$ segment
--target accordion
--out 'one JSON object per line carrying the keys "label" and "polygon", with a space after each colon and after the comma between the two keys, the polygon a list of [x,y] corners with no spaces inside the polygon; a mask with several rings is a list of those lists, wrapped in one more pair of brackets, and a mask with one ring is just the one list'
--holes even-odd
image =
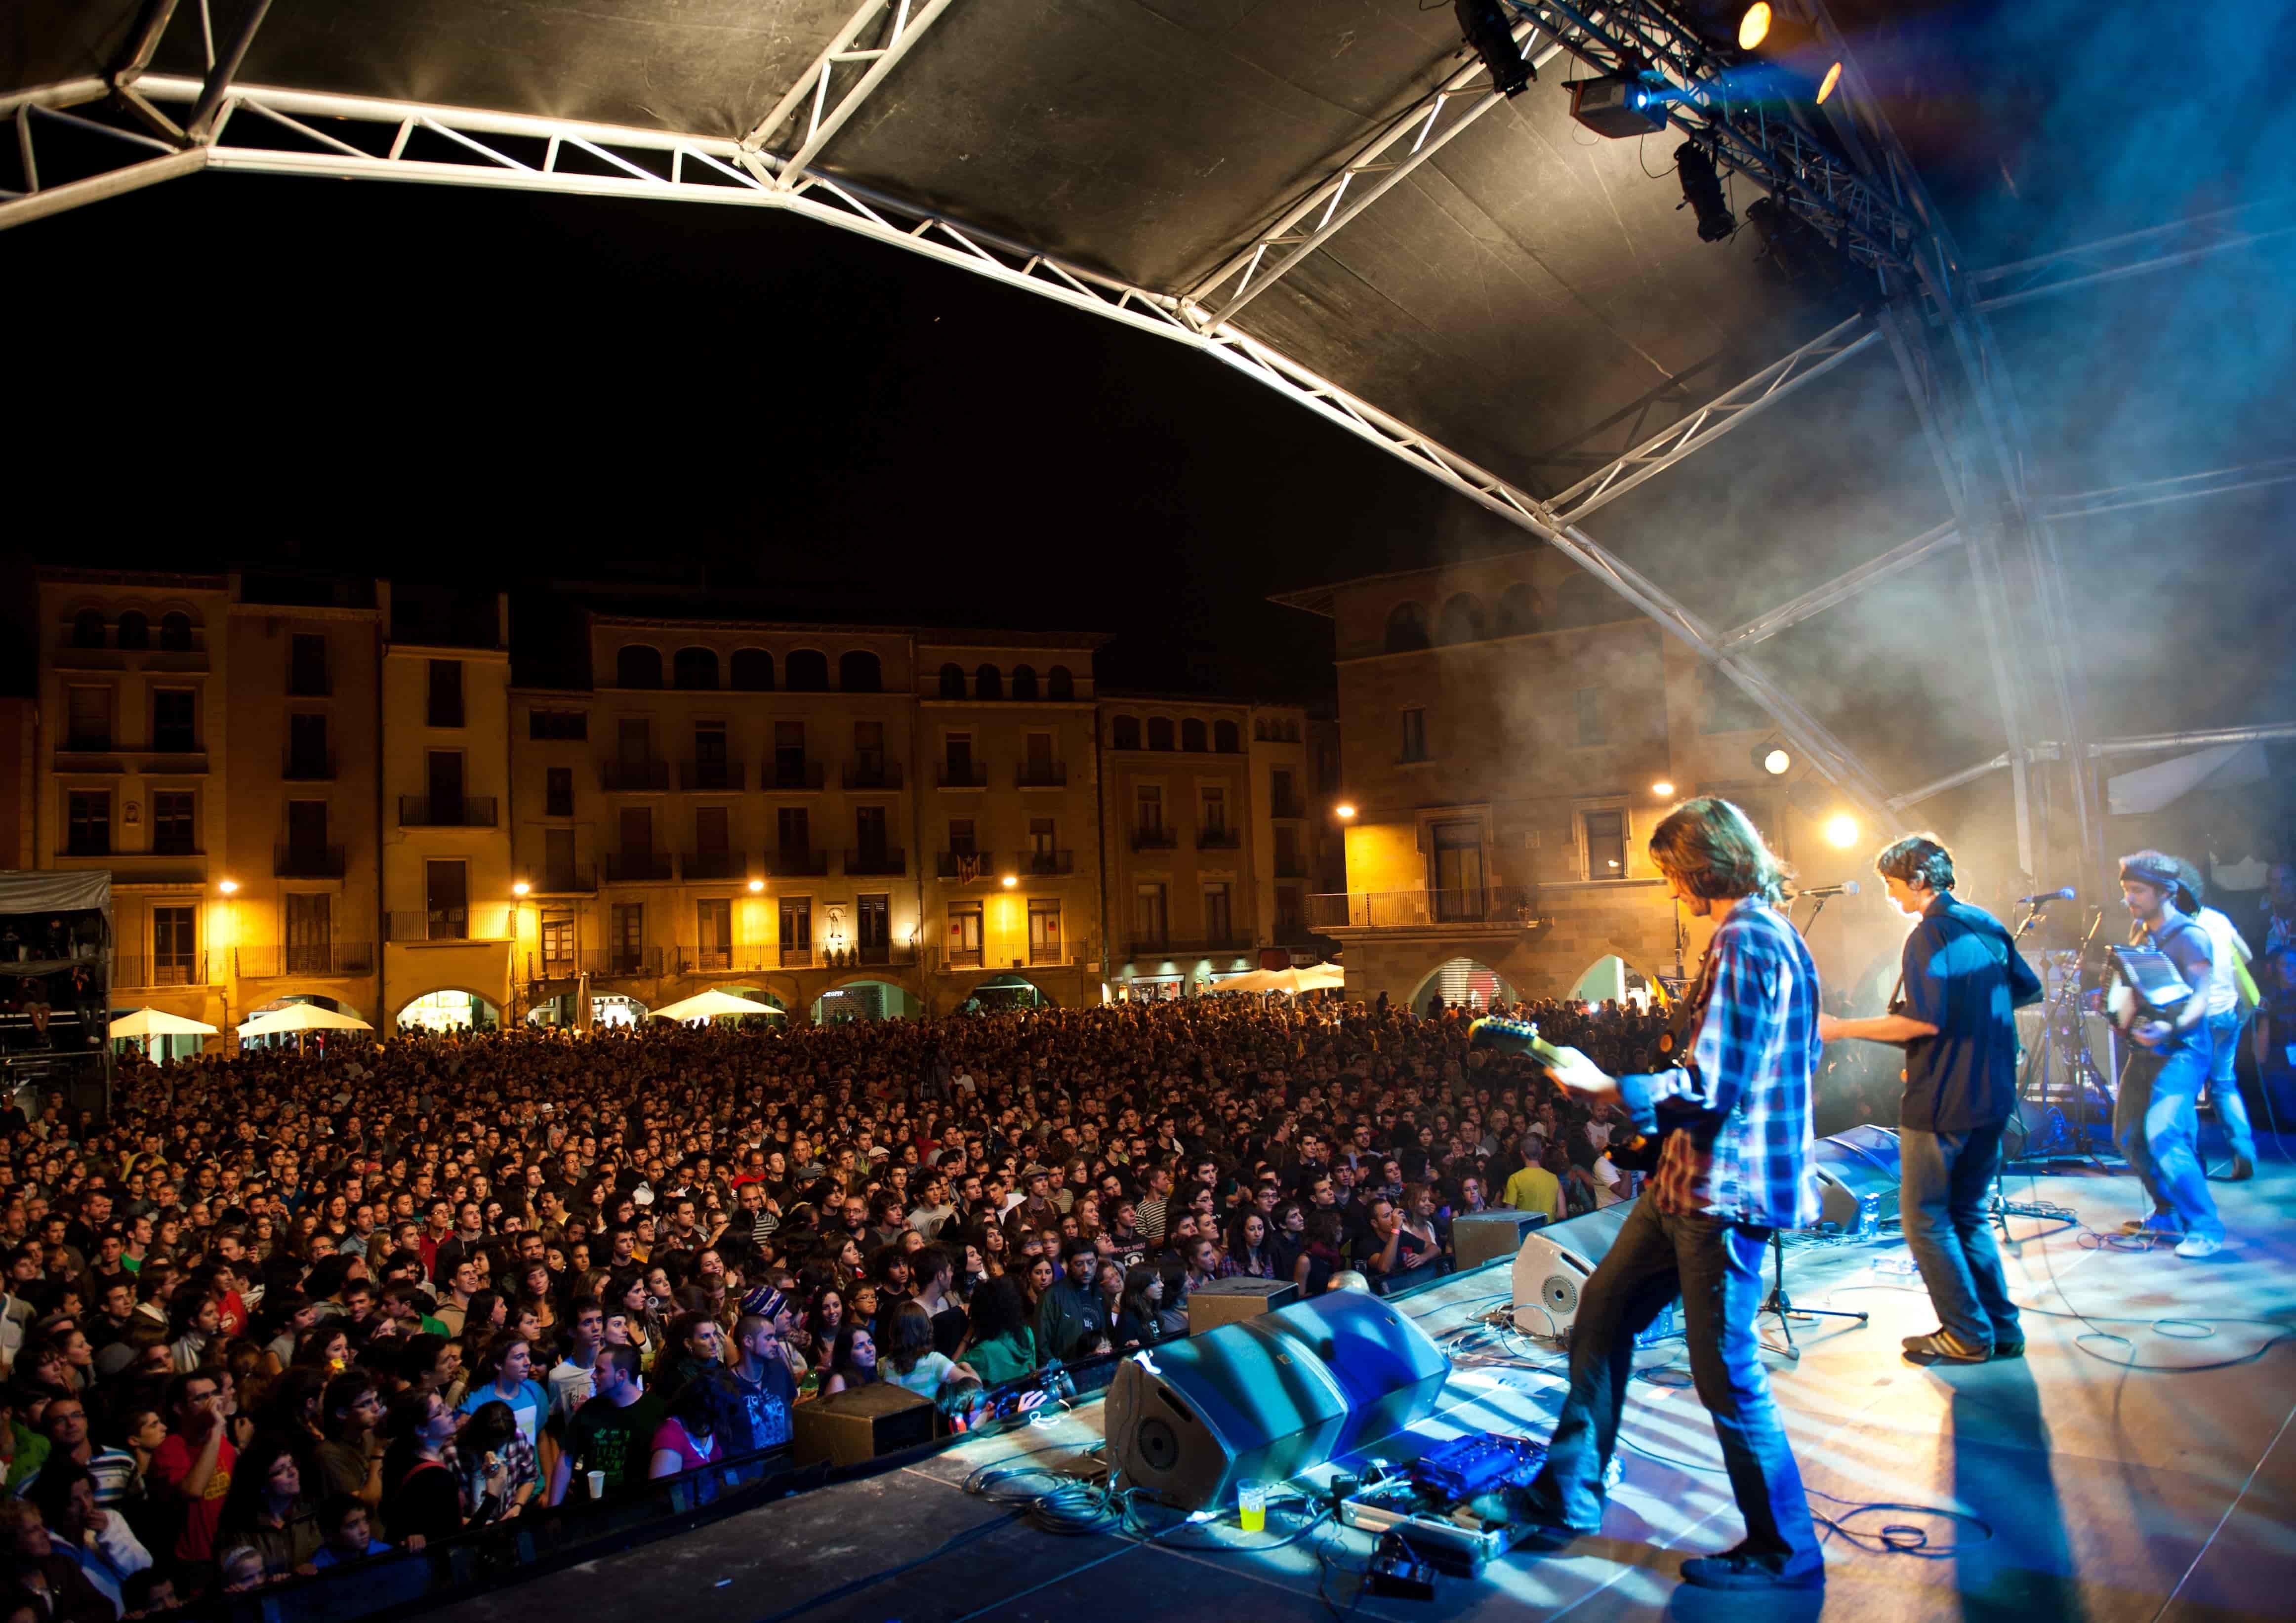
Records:
{"label": "accordion", "polygon": [[2114,946],[2107,948],[2108,965],[2106,1006],[2114,1024],[2125,1032],[2141,1021],[2175,1021],[2194,992],[2167,955],[2153,948]]}

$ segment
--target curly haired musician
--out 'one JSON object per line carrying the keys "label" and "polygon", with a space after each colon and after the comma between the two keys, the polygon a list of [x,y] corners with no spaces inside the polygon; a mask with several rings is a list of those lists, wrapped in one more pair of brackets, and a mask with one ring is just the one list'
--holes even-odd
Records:
{"label": "curly haired musician", "polygon": [[2173,896],[2181,876],[2177,858],[2149,849],[2122,858],[2120,887],[2135,922],[2131,939],[2164,955],[2193,991],[2172,1018],[2139,1021],[2128,1032],[2135,1046],[2122,1070],[2114,1121],[2115,1138],[2153,1201],[2152,1214],[2123,1225],[2127,1232],[2150,1237],[2181,1235],[2176,1254],[2188,1259],[2206,1259],[2222,1250],[2225,1232],[2197,1152],[2197,1101],[2210,1075],[2212,1052],[2205,996],[2213,971],[2214,947],[2207,930],[2177,910]]}

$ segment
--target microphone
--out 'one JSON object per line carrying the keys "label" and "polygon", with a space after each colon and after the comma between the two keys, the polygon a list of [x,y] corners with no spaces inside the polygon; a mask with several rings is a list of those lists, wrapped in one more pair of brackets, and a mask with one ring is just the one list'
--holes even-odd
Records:
{"label": "microphone", "polygon": [[2030,906],[2040,906],[2053,901],[2076,899],[2076,890],[2071,886],[2018,898],[2018,904]]}
{"label": "microphone", "polygon": [[1833,885],[1800,889],[1796,893],[1797,898],[1822,898],[1845,895],[1855,896],[1860,891],[1857,881],[1852,881]]}

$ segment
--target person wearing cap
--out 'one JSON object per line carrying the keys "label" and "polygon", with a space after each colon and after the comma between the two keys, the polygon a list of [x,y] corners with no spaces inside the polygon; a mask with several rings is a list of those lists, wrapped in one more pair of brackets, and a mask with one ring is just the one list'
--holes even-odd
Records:
{"label": "person wearing cap", "polygon": [[2197,1261],[2220,1252],[2226,1234],[2197,1153],[2197,1100],[2209,1078],[2211,1056],[2205,992],[2214,967],[2214,948],[2206,930],[2177,910],[2173,898],[2180,878],[2177,858],[2149,848],[2122,858],[2120,886],[2134,922],[2134,940],[2164,954],[2192,991],[2170,1019],[2138,1019],[2128,1031],[2134,1046],[2123,1069],[2114,1121],[2115,1139],[2154,1202],[2150,1216],[2124,1224],[2124,1232],[2146,1238],[2177,1237],[2177,1255]]}
{"label": "person wearing cap", "polygon": [[2234,1161],[2226,1181],[2246,1181],[2253,1176],[2257,1151],[2254,1134],[2234,1069],[2242,1034],[2250,1010],[2261,1001],[2261,995],[2246,965],[2253,955],[2234,922],[2219,910],[2204,905],[2205,885],[2195,864],[2178,858],[2177,906],[2208,931],[2214,956],[2207,988],[2207,1022],[2210,1042],[2210,1068],[2206,1094],[2234,1150]]}

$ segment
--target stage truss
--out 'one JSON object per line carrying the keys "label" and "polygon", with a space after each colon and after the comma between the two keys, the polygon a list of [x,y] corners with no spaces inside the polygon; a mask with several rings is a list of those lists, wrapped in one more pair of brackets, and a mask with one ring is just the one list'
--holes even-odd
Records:
{"label": "stage truss", "polygon": [[[2028,491],[2022,419],[1987,316],[2033,300],[2282,239],[2296,230],[2296,199],[2284,197],[1980,272],[1965,267],[1851,60],[1830,117],[1840,151],[1808,148],[1806,131],[1767,134],[1708,115],[1690,98],[1676,116],[1726,163],[1758,179],[1791,176],[1816,225],[1837,232],[1876,280],[1869,309],[1795,349],[1549,498],[1537,497],[1242,331],[1232,318],[1502,99],[1473,62],[1342,154],[1210,274],[1182,291],[1139,287],[875,188],[840,181],[812,166],[953,0],[867,0],[742,139],[234,82],[269,0],[256,0],[231,38],[217,41],[205,0],[197,0],[205,76],[160,75],[148,68],[176,5],[154,0],[114,71],[0,95],[0,115],[13,122],[25,190],[0,194],[0,230],[203,170],[386,181],[788,211],[1196,349],[1235,369],[1553,546],[1726,676],[1769,715],[1784,738],[1882,828],[1897,830],[1912,804],[2005,766],[2012,777],[2021,865],[2033,873],[2041,839],[2026,784],[2030,763],[2059,760],[2071,773],[2079,850],[2089,866],[2102,858],[2093,765],[2103,754],[2181,747],[2212,733],[2095,744],[2085,738],[2079,676],[2048,635],[2046,703],[2021,667],[2020,623],[2065,623],[2054,523],[2136,505],[2190,499],[2296,480],[2296,463],[2273,463],[2050,498]],[[1586,532],[1579,521],[1881,341],[1894,353],[1956,517],[1734,628],[1717,630]],[[1757,643],[1946,550],[1966,555],[2009,747],[1997,757],[1931,784],[1895,795],[1751,656]],[[1666,14],[1636,2],[1612,8],[1520,4],[1513,37],[1540,67],[1565,51],[1598,64],[1623,41],[1652,44]],[[48,127],[109,147],[117,161],[94,175],[51,186],[40,184],[39,143]],[[1697,87],[1696,65],[1673,46],[1650,53],[1685,87]],[[2032,588],[2025,604],[2010,598],[2003,553],[2014,552]]]}

